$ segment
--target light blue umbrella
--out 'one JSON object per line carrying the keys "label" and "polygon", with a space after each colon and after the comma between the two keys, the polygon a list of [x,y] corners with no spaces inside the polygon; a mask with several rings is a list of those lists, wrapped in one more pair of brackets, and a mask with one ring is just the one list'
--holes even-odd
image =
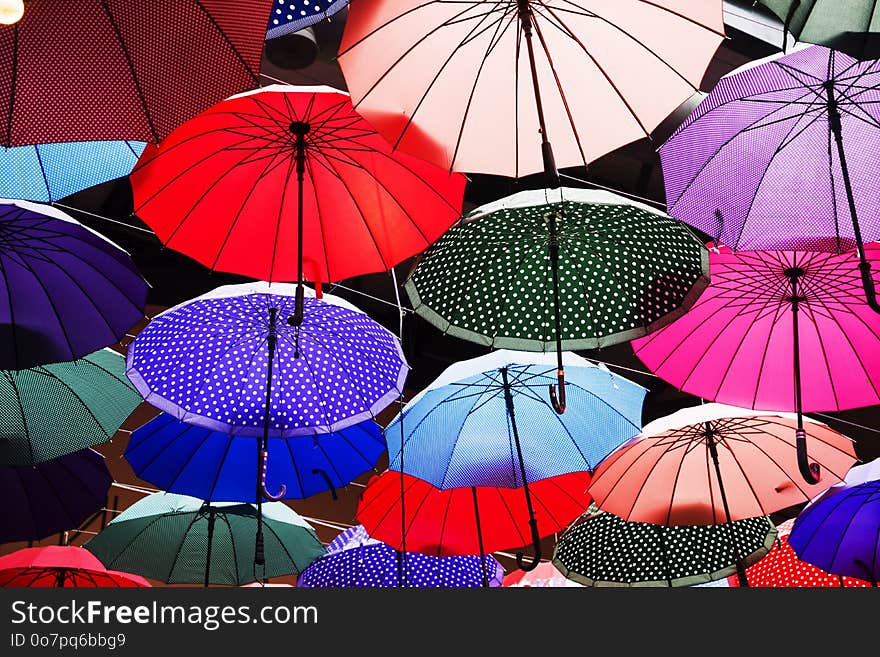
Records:
{"label": "light blue umbrella", "polygon": [[340,11],[348,5],[349,0],[275,0],[271,13],[266,38],[271,39],[302,30],[327,18]]}
{"label": "light blue umbrella", "polygon": [[0,149],[0,197],[43,202],[53,202],[82,190],[129,174],[143,151],[146,143],[133,141],[92,141],[81,142],[41,144]]}

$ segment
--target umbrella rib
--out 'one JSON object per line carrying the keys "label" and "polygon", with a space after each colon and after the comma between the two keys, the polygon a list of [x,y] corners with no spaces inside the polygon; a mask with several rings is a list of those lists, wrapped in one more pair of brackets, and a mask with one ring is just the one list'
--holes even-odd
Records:
{"label": "umbrella rib", "polygon": [[[284,443],[292,465],[299,490],[303,497],[305,497],[305,489],[299,467],[293,452],[291,441],[290,439],[280,439]],[[317,438],[313,437],[316,446],[320,449],[320,443],[317,442]],[[338,474],[329,459],[327,459],[331,467],[338,476]],[[324,454],[326,458],[326,454],[321,450]]]}
{"label": "umbrella rib", "polygon": [[[292,178],[296,164],[296,158],[288,157],[287,175],[284,178],[284,183],[282,186],[277,218],[274,231],[274,238],[272,244],[272,252],[269,270],[269,281],[274,281],[275,265],[278,249],[280,242],[280,233],[282,222],[283,213],[287,196],[288,184]],[[231,235],[235,225],[240,217],[246,203],[243,203],[235,221],[227,234],[223,247]],[[300,205],[304,204],[304,200],[297,191],[297,196],[298,210]],[[298,233],[296,238],[301,241],[303,236]],[[256,187],[256,182],[252,190]],[[218,251],[218,261],[220,256]]]}
{"label": "umbrella rib", "polygon": [[[169,490],[176,485],[177,481],[186,469],[214,432],[209,430],[203,430],[204,435],[202,439],[180,467],[177,473],[171,481],[171,485]],[[150,465],[164,452],[166,451],[186,433],[192,429],[195,429],[195,425],[188,424],[183,432],[176,435],[172,441],[171,441],[151,459]],[[214,485],[208,491],[206,499],[210,501],[213,496]],[[220,468],[218,467],[215,477],[214,484],[216,486],[216,477],[219,476]],[[230,436],[226,450],[227,453],[232,440]],[[226,454],[220,462],[222,464]]]}
{"label": "umbrella rib", "polygon": [[[509,505],[501,490],[496,487],[491,487],[487,490],[493,490],[497,495],[506,511],[511,524],[518,537],[519,546],[525,545],[529,540],[522,532],[518,523],[515,515]],[[519,491],[522,487],[513,490]]]}
{"label": "umbrella rib", "polygon": [[10,69],[10,82],[9,105],[7,114],[5,147],[12,146],[12,129],[16,97],[16,93],[18,85],[19,51],[19,27],[17,23],[12,26],[12,58]]}
{"label": "umbrella rib", "polygon": [[[71,386],[59,377],[54,375],[50,374],[58,383],[69,391],[74,398],[79,402],[82,407],[92,419],[96,425],[106,437],[108,440],[111,439],[113,434],[106,430],[88,404],[75,392]],[[87,360],[73,362],[80,367],[85,367],[85,363],[91,364],[91,362]]]}
{"label": "umbrella rib", "polygon": [[21,397],[21,392],[17,384],[13,373],[4,373],[10,385],[13,389],[15,397],[17,401],[22,420],[22,425],[27,443],[29,453],[31,462],[36,461],[36,456],[34,451],[33,440],[28,425],[28,420]]}
{"label": "umbrella rib", "polygon": [[[13,299],[9,282],[5,260],[2,253],[0,253],[0,273],[3,279],[3,285],[2,289],[5,290],[5,294],[9,313],[9,322],[11,329],[11,344],[14,357],[15,368],[19,369],[20,362],[18,346],[18,328],[15,319],[15,313]],[[64,335],[69,347],[70,347],[69,339]],[[62,327],[62,334],[64,332]]]}
{"label": "umbrella rib", "polygon": [[259,73],[252,70],[245,59],[232,42],[229,37],[219,24],[211,13],[206,9],[201,0],[196,0],[195,4],[204,14],[220,35],[225,43],[247,73],[255,85],[259,83]]}
{"label": "umbrella rib", "polygon": [[41,156],[38,143],[33,146],[44,185],[46,189],[46,193],[50,203],[52,203],[57,199],[54,199],[51,188],[49,184],[43,161]]}

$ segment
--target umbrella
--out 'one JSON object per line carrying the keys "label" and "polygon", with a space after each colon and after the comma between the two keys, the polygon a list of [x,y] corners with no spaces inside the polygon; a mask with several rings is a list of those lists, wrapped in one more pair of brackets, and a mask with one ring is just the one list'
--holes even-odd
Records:
{"label": "umbrella", "polygon": [[[758,588],[849,587],[866,587],[871,585],[862,580],[830,574],[806,562],[800,560],[788,542],[788,537],[794,522],[792,518],[777,527],[778,533],[777,540],[766,556],[746,570],[749,586]],[[736,578],[730,577],[727,582],[731,586],[738,586]]]}
{"label": "umbrella", "polygon": [[423,250],[446,230],[460,214],[465,182],[463,175],[453,175],[413,157],[397,153],[353,110],[348,94],[331,88],[275,85],[224,100],[176,130],[157,148],[148,148],[130,176],[136,214],[152,228],[162,242],[213,269],[271,281],[327,281],[386,270]]}
{"label": "umbrella", "polygon": [[272,39],[299,31],[329,18],[346,7],[350,0],[274,0],[266,36],[267,39]]}
{"label": "umbrella", "polygon": [[0,464],[22,466],[44,462],[110,440],[142,400],[125,376],[123,357],[109,349],[103,349],[74,362],[57,363],[25,370],[0,372]]}
{"label": "umbrella", "polygon": [[880,82],[880,61],[859,62],[846,55],[818,45],[751,63],[725,76],[660,149],[669,213],[735,250],[799,250],[841,253],[856,247],[859,257],[848,264],[858,266],[869,305],[880,313],[864,243],[880,239],[880,191],[874,171],[880,166],[880,111],[876,102],[876,90]]}
{"label": "umbrella", "polygon": [[[394,587],[400,584],[399,554],[396,550],[370,537],[362,526],[356,526],[343,531],[327,548],[327,554],[312,563],[298,578],[297,585],[303,587],[326,588],[359,588]],[[435,557],[417,553],[409,553],[406,558],[407,567],[406,580],[409,586],[424,588],[450,587],[459,588],[481,586],[485,580],[485,586],[500,586],[504,571],[500,564],[492,557],[482,556],[459,556]]]}
{"label": "umbrella", "polygon": [[[531,482],[529,488],[534,507],[532,515],[526,505],[522,489],[497,487],[466,487],[443,490],[408,474],[387,471],[369,482],[358,505],[357,518],[371,536],[398,550],[405,549],[435,556],[470,555],[483,555],[533,542],[532,528],[540,538],[560,531],[585,510],[591,500],[586,490],[590,481],[589,473],[573,473]],[[404,506],[403,524],[407,529],[402,536],[402,499]],[[401,497],[401,477],[404,491]]]}
{"label": "umbrella", "polygon": [[540,587],[563,588],[581,588],[582,585],[562,575],[551,562],[541,562],[533,571],[516,570],[504,576],[502,586],[510,588],[536,588]]}
{"label": "umbrella", "polygon": [[239,585],[259,580],[299,573],[325,551],[315,532],[304,519],[282,503],[266,504],[262,513],[266,531],[264,566],[259,573],[249,556],[254,554],[257,511],[252,504],[208,503],[192,497],[161,492],[143,498],[118,515],[96,536],[84,545],[108,567],[120,567],[166,583]]}
{"label": "umbrella", "polygon": [[870,462],[852,467],[847,473],[843,481],[832,486],[811,500],[807,506],[845,490],[849,487],[866,482],[880,479],[880,457]]}
{"label": "umbrella", "polygon": [[0,557],[0,587],[52,587],[117,588],[147,587],[151,586],[143,577],[129,573],[109,570],[93,555],[83,548],[71,546],[48,546],[21,549],[17,551]]}
{"label": "umbrella", "polygon": [[[722,251],[710,254],[711,284],[690,311],[673,323],[632,343],[635,354],[657,375],[682,390],[705,399],[746,407],[797,412],[798,464],[807,483],[817,481],[805,448],[802,413],[843,410],[880,403],[880,317],[869,310],[862,295],[855,254],[836,255],[816,252],[762,251],[731,253]],[[872,261],[880,260],[880,245],[867,245],[866,252]]]}
{"label": "umbrella", "polygon": [[[257,440],[250,436],[237,436],[181,422],[167,414],[162,414],[132,433],[124,454],[136,475],[164,490],[209,500],[254,502],[258,473],[250,466],[257,449]],[[304,498],[328,490],[336,497],[336,489],[347,485],[358,476],[374,468],[379,457],[386,449],[379,425],[370,420],[331,433],[268,439],[267,460],[273,464],[267,475],[267,489],[276,490],[285,482],[285,498]]]}
{"label": "umbrella", "polygon": [[4,502],[5,509],[0,522],[0,543],[40,540],[58,532],[74,529],[104,507],[108,491],[113,480],[100,454],[90,448],[32,466],[0,466],[0,497]]}
{"label": "umbrella", "polygon": [[880,29],[880,8],[877,3],[861,1],[841,3],[840,0],[759,0],[765,6],[784,22],[785,32],[790,33],[800,41],[816,44],[822,44],[847,53],[860,59],[875,58],[876,52],[871,46],[876,46],[875,36]]}
{"label": "umbrella", "polygon": [[[83,0],[61,6],[51,0],[29,0],[21,22],[0,26],[0,60],[4,61],[0,113],[5,118],[1,145],[14,146],[48,142],[137,139],[156,142],[166,137],[173,128],[224,97],[258,85],[262,51],[272,0],[254,0],[245,4],[220,0],[100,0]],[[193,83],[211,79],[210,85]],[[63,75],[58,73],[63,62]]]}
{"label": "umbrella", "polygon": [[[645,425],[641,435],[615,452],[598,467],[589,490],[598,507],[625,520],[663,525],[712,525],[761,516],[804,502],[841,479],[856,460],[851,441],[821,423],[810,421],[806,424],[805,438],[823,474],[819,483],[807,484],[801,481],[795,466],[794,416],[742,409],[718,404],[707,404],[683,410]],[[737,548],[738,575],[744,580],[742,555]]]}
{"label": "umbrella", "polygon": [[874,587],[880,580],[880,480],[874,480],[852,486],[808,507],[796,518],[789,537],[789,543],[799,558],[830,573],[866,580]]}
{"label": "umbrella", "polygon": [[338,58],[357,110],[395,146],[452,170],[520,177],[543,170],[552,178],[557,167],[583,166],[610,151],[645,136],[696,91],[724,33],[721,1],[620,0],[603,3],[587,0],[460,1],[378,0],[351,4]]}
{"label": "umbrella", "polygon": [[733,543],[744,564],[753,564],[766,555],[774,543],[777,532],[769,518],[759,517],[740,520],[733,525],[664,526],[637,522],[627,522],[592,505],[587,513],[563,533],[554,550],[553,564],[566,576],[587,586],[630,586],[634,587],[659,586],[690,586],[720,579],[735,572],[737,567],[730,548]]}
{"label": "umbrella", "polygon": [[124,141],[94,141],[88,142],[54,143],[0,149],[0,196],[42,202],[52,202],[85,189],[129,174],[146,145],[142,142]]}
{"label": "umbrella", "polygon": [[[563,188],[558,191],[524,191],[473,210],[428,250],[405,284],[415,312],[446,333],[484,345],[536,351],[575,349],[600,348],[636,338],[671,321],[691,305],[708,283],[708,252],[687,228],[658,211],[609,192]],[[559,248],[558,263],[548,261],[548,245],[555,241]],[[557,236],[548,234],[549,214],[556,214]],[[546,319],[552,306],[553,325]],[[558,295],[549,296],[558,286]]]}
{"label": "umbrella", "polygon": [[0,283],[0,369],[21,369],[49,363],[72,360],[119,341],[143,316],[148,286],[127,254],[110,241],[53,207],[27,202],[0,199],[0,267],[3,273]]}

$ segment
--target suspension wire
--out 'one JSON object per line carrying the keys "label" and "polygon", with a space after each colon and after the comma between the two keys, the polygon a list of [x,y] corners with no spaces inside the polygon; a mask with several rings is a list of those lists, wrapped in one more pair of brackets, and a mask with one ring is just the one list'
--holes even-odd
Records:
{"label": "suspension wire", "polygon": [[660,209],[666,209],[666,204],[662,202],[635,194],[604,185],[591,180],[584,179],[569,175],[564,173],[560,173],[560,177],[595,187],[647,204],[654,206]]}
{"label": "suspension wire", "polygon": [[137,226],[99,214],[89,211],[56,202],[52,202],[51,205],[62,209],[76,212],[130,229],[136,231],[155,236],[155,233],[151,230]]}
{"label": "suspension wire", "polygon": [[[404,471],[404,445],[405,441],[404,420],[404,393],[402,389],[399,397],[400,437],[401,443],[399,455],[400,461],[400,497],[401,519],[401,549],[398,553],[399,567],[399,584],[402,588],[408,586],[408,568],[406,546],[405,486]],[[403,351],[404,332],[404,314],[399,292],[398,282],[395,269],[391,267],[390,272],[399,314],[399,337],[401,349]]]}

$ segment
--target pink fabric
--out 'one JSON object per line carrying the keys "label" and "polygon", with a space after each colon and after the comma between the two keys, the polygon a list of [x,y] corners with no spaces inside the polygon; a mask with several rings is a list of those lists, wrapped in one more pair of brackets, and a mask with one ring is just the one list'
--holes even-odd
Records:
{"label": "pink fabric", "polygon": [[92,553],[83,548],[72,546],[47,546],[41,547],[25,548],[0,557],[0,587],[24,587],[33,588],[58,587],[63,575],[62,587],[104,587],[113,588],[150,587],[149,582],[141,576],[107,569]]}
{"label": "pink fabric", "polygon": [[[631,342],[636,355],[658,376],[684,391],[702,398],[749,408],[786,411],[795,410],[793,342],[793,315],[790,302],[791,286],[783,271],[795,264],[807,271],[800,288],[807,301],[800,304],[799,321],[803,410],[816,412],[848,409],[880,404],[880,316],[866,306],[856,254],[835,255],[824,253],[758,251],[710,254],[710,285],[687,314],[657,332]],[[880,287],[880,244],[866,245],[875,280]]]}
{"label": "pink fabric", "polygon": [[[543,170],[535,100],[525,42],[520,37],[516,1],[425,2],[421,0],[376,0],[352,3],[338,57],[357,110],[396,147],[452,170],[522,176]],[[645,136],[697,90],[707,66],[723,37],[722,3],[718,0],[532,0],[536,29],[533,41],[548,133],[559,167],[582,166],[619,147]]]}

